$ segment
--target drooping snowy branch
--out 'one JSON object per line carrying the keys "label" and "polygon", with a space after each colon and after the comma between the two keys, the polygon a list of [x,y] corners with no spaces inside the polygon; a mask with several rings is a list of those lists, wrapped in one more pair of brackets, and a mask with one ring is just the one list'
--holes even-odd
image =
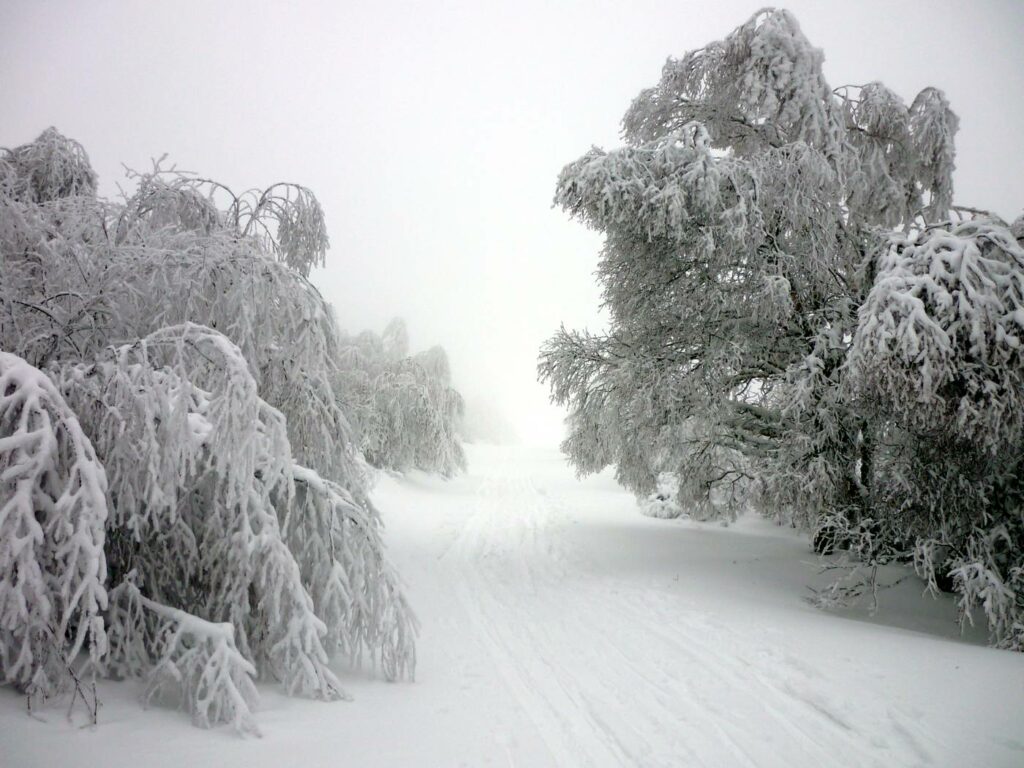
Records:
{"label": "drooping snowy branch", "polygon": [[[164,170],[158,161],[150,173],[132,175],[138,183],[137,190],[127,202],[118,227],[120,234],[131,230],[137,222],[144,221],[150,231],[167,226],[209,232],[224,227],[237,236],[257,240],[262,250],[303,277],[308,277],[313,267],[325,265],[329,244],[323,210],[314,194],[302,185],[284,182],[274,184],[264,189],[253,189],[237,194],[223,184],[172,169]],[[219,199],[226,202],[226,211],[217,208]]]}
{"label": "drooping snowy branch", "polygon": [[66,686],[70,669],[84,650],[95,663],[106,651],[106,639],[102,611],[106,608],[104,538],[104,525],[108,515],[105,472],[77,418],[47,376],[15,355],[0,351],[0,673],[5,682],[15,684],[32,696],[46,697]]}
{"label": "drooping snowy branch", "polygon": [[380,521],[376,510],[369,504],[358,504],[346,490],[300,465],[292,469],[296,485],[295,495],[288,508],[284,524],[284,535],[300,564],[304,582],[313,598],[316,612],[327,623],[327,647],[338,649],[357,662],[365,655],[379,660],[387,679],[413,678],[415,670],[415,637],[418,625],[401,592],[397,576],[381,554]]}
{"label": "drooping snowy branch", "polygon": [[[295,692],[329,698],[339,695],[339,685],[327,667],[327,654],[321,640],[326,628],[315,614],[295,561],[281,534],[274,498],[288,499],[292,496],[291,460],[283,416],[258,398],[256,384],[239,349],[221,334],[193,324],[165,328],[133,344],[110,350],[105,361],[62,369],[61,386],[80,412],[89,414],[97,447],[106,459],[116,511],[110,556],[114,578],[133,572],[146,598],[215,622],[230,622],[237,628],[239,648]],[[140,473],[139,458],[148,462]]]}
{"label": "drooping snowy branch", "polygon": [[189,712],[196,725],[207,728],[223,723],[231,724],[238,732],[260,735],[252,711],[257,700],[255,682],[256,668],[239,652],[234,640],[234,627],[229,623],[213,623],[181,610],[157,603],[143,596],[131,580],[126,580],[111,592],[112,624],[111,639],[118,670],[136,675],[145,673],[148,677],[145,697],[147,701],[164,696],[173,697]]}

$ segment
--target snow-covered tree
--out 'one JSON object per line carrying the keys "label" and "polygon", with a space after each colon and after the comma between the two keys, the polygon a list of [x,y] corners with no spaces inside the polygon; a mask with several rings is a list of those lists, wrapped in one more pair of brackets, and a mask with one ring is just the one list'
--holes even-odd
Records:
{"label": "snow-covered tree", "polygon": [[450,367],[445,349],[438,346],[413,355],[408,354],[408,334],[403,320],[394,319],[381,337],[368,330],[346,342],[340,356],[340,386],[346,412],[351,413],[358,426],[361,447],[368,462],[375,467],[403,471],[414,468],[449,476],[465,467],[465,458],[458,433],[463,411],[463,397],[452,387]]}
{"label": "snow-covered tree", "polygon": [[[4,349],[0,416],[0,507],[17,511],[0,530],[0,555],[22,558],[0,590],[4,621],[0,649],[5,679],[31,691],[51,692],[59,665],[72,670],[87,639],[95,668],[119,675],[146,676],[150,695],[175,695],[200,726],[229,721],[241,730],[255,730],[251,709],[258,675],[280,680],[289,692],[332,699],[343,694],[327,662],[334,651],[377,660],[389,678],[413,675],[415,622],[383,553],[378,513],[368,501],[353,431],[338,402],[340,335],[329,307],[306,277],[328,247],[321,209],[308,189],[287,184],[237,196],[219,184],[159,168],[135,177],[136,191],[119,204],[95,197],[95,179],[82,148],[50,128],[36,142],[0,154],[0,349]],[[21,578],[35,561],[40,582]]]}
{"label": "snow-covered tree", "polygon": [[[880,83],[832,88],[822,74],[823,53],[811,46],[788,11],[765,9],[720,41],[666,63],[659,84],[637,96],[622,122],[626,146],[610,152],[595,148],[562,170],[555,203],[606,237],[597,271],[611,322],[605,334],[561,330],[542,350],[539,370],[557,402],[571,408],[565,450],[583,473],[615,463],[619,480],[642,496],[655,493],[662,472],[678,477],[680,505],[698,517],[730,515],[747,506],[811,529],[839,530],[868,559],[902,556],[934,539],[961,552],[998,530],[991,505],[1020,508],[1017,491],[1000,490],[1011,503],[989,494],[981,454],[1003,453],[1011,477],[1019,453],[1020,393],[1015,323],[1021,270],[1015,241],[1004,223],[990,217],[964,222],[952,207],[956,119],[940,90],[926,88],[909,105]],[[954,546],[937,521],[906,505],[942,503],[969,486],[980,522]],[[998,554],[988,558],[986,574],[1017,595],[1018,560]],[[966,573],[958,582],[966,606],[983,602],[998,640],[1006,635],[994,601],[969,585]],[[919,548],[918,567],[933,582],[940,547]],[[938,460],[953,443],[971,446],[956,462]],[[1018,619],[1021,598],[1005,598],[1001,604]],[[1020,552],[1021,538],[995,549]],[[932,475],[946,473],[949,483],[935,483]]]}

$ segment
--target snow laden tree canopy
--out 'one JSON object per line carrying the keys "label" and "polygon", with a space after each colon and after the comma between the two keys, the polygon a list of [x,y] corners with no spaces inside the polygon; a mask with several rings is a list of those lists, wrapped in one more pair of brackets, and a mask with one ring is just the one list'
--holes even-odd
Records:
{"label": "snow laden tree canopy", "polygon": [[219,184],[159,167],[135,177],[135,192],[119,203],[97,198],[95,175],[81,146],[50,128],[33,143],[0,153],[0,675],[38,701],[76,684],[86,672],[145,678],[148,696],[176,699],[200,726],[225,722],[252,732],[257,678],[278,679],[288,692],[331,700],[345,695],[328,663],[334,653],[375,661],[390,679],[412,676],[415,664],[415,621],[383,552],[379,515],[370,503],[356,435],[346,414],[341,335],[328,305],[306,278],[328,248],[321,209],[308,189],[286,183],[238,196]]}
{"label": "snow laden tree canopy", "polygon": [[[563,447],[582,473],[614,464],[621,483],[658,503],[665,487],[677,488],[678,508],[698,517],[730,516],[747,507],[831,537],[868,563],[911,558],[932,587],[949,580],[959,594],[965,619],[980,605],[998,644],[1024,647],[1024,545],[1021,347],[1024,319],[1022,233],[991,214],[953,206],[954,137],[959,123],[940,90],[928,87],[908,103],[879,82],[833,88],[822,75],[823,53],[808,42],[791,13],[767,8],[723,39],[665,64],[659,84],[640,93],[623,118],[624,147],[609,152],[596,147],[561,171],[554,202],[606,237],[597,270],[611,324],[603,334],[562,329],[542,348],[539,371],[557,403],[570,407],[569,433]],[[662,515],[671,505],[647,503]]]}
{"label": "snow laden tree canopy", "polygon": [[449,362],[445,350],[439,346],[413,355],[409,354],[408,334],[404,321],[397,318],[390,323],[381,336],[369,331],[342,339],[339,360],[346,412],[352,415],[366,459],[372,466],[395,471],[414,469],[438,473],[448,477],[465,468],[467,462],[458,436],[464,407],[462,397],[452,386]]}

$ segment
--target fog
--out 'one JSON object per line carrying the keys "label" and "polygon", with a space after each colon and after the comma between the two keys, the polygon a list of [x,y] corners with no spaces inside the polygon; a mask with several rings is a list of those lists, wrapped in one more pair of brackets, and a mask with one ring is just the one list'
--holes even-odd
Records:
{"label": "fog", "polygon": [[[538,346],[560,326],[601,328],[600,295],[593,279],[600,239],[550,206],[559,169],[594,145],[617,145],[619,120],[638,90],[656,83],[664,59],[720,38],[755,12],[760,2],[615,2],[259,3],[253,2],[87,3],[9,2],[0,3],[0,146],[20,145],[51,124],[84,144],[101,179],[101,194],[116,196],[125,165],[142,170],[163,153],[176,165],[241,189],[287,180],[312,187],[325,207],[332,244],[327,265],[312,276],[347,330],[380,329],[395,315],[407,320],[414,349],[442,344],[450,353],[456,385],[474,402],[484,402],[507,419],[524,440],[550,442],[560,437],[561,417],[534,376]],[[926,84],[943,88],[960,117],[956,200],[1013,218],[1024,208],[1024,45],[1024,2],[896,2],[788,2],[810,40],[826,52],[826,73],[833,86],[882,80],[909,101]]]}

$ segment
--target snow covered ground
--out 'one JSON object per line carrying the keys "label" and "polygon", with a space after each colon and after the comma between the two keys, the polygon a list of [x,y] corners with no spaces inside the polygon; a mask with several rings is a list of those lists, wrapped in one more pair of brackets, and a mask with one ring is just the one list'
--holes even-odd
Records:
{"label": "snow covered ground", "polygon": [[753,518],[729,527],[645,518],[607,474],[578,482],[556,451],[470,446],[470,473],[451,482],[421,475],[380,479],[374,494],[389,527],[385,538],[423,625],[416,683],[387,684],[366,673],[339,670],[355,701],[328,704],[288,698],[273,686],[262,686],[261,739],[241,738],[229,730],[199,731],[178,710],[137,707],[138,682],[103,683],[99,728],[69,724],[60,707],[44,711],[45,723],[26,717],[21,697],[0,688],[0,766],[246,766],[468,766],[786,766],[1024,766],[1024,655],[989,650],[980,631],[961,638],[951,599],[920,598],[922,583],[912,577],[882,594],[881,609],[872,617],[865,608],[829,614],[806,605],[807,585],[823,582],[806,541],[793,532]]}

